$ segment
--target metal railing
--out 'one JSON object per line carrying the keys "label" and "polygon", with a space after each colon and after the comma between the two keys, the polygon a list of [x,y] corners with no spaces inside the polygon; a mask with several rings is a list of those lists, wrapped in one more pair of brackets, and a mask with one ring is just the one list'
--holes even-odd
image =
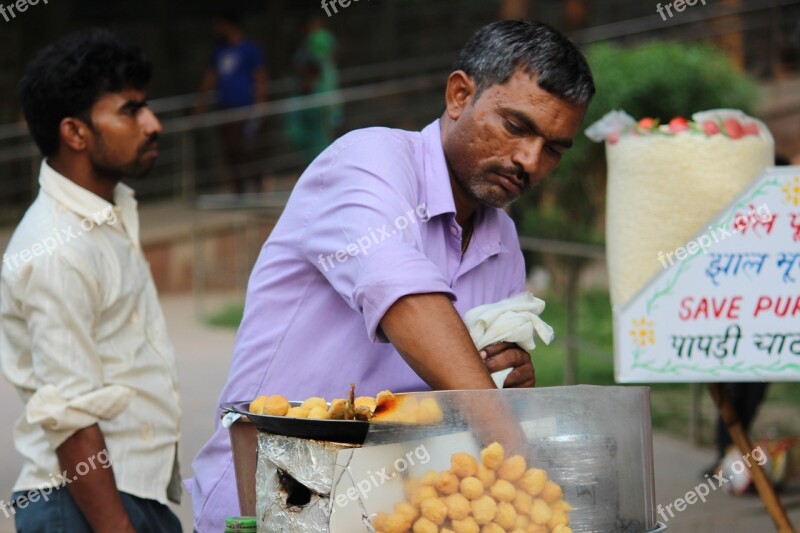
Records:
{"label": "metal railing", "polygon": [[[456,51],[421,58],[411,58],[371,65],[342,69],[340,76],[344,89],[320,95],[291,97],[293,82],[288,78],[271,81],[271,101],[263,104],[196,115],[190,113],[196,100],[196,93],[153,100],[150,105],[161,115],[164,128],[161,145],[161,155],[150,175],[136,182],[137,195],[141,201],[177,198],[190,201],[198,195],[218,190],[231,168],[222,155],[219,144],[219,128],[242,121],[262,121],[261,128],[250,142],[251,158],[232,170],[266,176],[284,175],[297,177],[308,161],[307,155],[288,142],[284,133],[284,120],[293,113],[322,106],[343,105],[345,121],[341,131],[374,125],[418,128],[440,114],[443,108],[442,88]],[[686,12],[667,25],[656,15],[591,28],[574,33],[571,37],[583,44],[601,41],[631,42],[661,36],[687,41],[708,38],[713,31],[708,23],[734,15],[743,16],[737,31],[772,31],[782,10],[800,4],[800,0],[772,0],[768,2],[745,2],[735,10],[711,7]],[[14,223],[37,191],[38,170],[41,157],[22,124],[0,124],[0,226]],[[715,24],[713,32],[732,30]]]}

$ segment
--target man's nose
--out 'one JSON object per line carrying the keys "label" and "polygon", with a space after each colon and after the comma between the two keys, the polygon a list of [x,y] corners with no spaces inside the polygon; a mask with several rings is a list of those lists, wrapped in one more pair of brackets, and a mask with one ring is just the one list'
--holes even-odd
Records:
{"label": "man's nose", "polygon": [[523,169],[526,174],[531,178],[532,184],[538,179],[541,158],[544,148],[544,140],[539,138],[533,139],[526,139],[522,141],[512,159],[515,164]]}
{"label": "man's nose", "polygon": [[145,107],[142,111],[143,122],[144,132],[148,137],[154,134],[158,134],[160,135],[162,131],[162,127],[161,123],[157,117],[149,108]]}

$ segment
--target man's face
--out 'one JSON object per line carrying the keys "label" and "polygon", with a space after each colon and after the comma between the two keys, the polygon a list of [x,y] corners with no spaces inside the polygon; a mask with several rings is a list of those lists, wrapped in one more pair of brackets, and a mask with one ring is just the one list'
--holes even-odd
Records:
{"label": "man's face", "polygon": [[452,177],[466,195],[480,203],[495,207],[505,207],[519,198],[524,191],[536,185],[557,166],[564,151],[569,148],[585,113],[586,106],[574,105],[541,89],[533,78],[520,69],[505,84],[488,87],[475,101],[474,84],[464,75],[462,97],[458,89],[451,91],[451,84],[460,82],[452,74],[448,84],[448,108],[446,112],[452,120],[452,124],[444,139],[445,154]]}
{"label": "man's face", "polygon": [[161,131],[161,123],[147,106],[144,92],[134,89],[127,89],[117,93],[104,93],[91,108],[91,135],[87,143],[87,152],[94,171],[100,175],[105,175],[118,179],[124,177],[141,177],[148,173],[158,156],[158,141]]}

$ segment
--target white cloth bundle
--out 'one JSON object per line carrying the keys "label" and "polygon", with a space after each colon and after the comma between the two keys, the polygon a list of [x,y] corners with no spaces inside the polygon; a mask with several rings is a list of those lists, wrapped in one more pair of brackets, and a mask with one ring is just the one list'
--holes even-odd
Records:
{"label": "white cloth bundle", "polygon": [[[464,318],[465,323],[476,346],[480,350],[492,344],[503,342],[514,343],[528,351],[533,350],[536,345],[534,341],[534,332],[548,345],[554,338],[553,328],[543,321],[539,316],[545,309],[545,302],[528,292],[515,296],[495,303],[482,305],[474,308],[467,312]],[[496,372],[492,376],[497,386],[501,387],[512,368]]]}

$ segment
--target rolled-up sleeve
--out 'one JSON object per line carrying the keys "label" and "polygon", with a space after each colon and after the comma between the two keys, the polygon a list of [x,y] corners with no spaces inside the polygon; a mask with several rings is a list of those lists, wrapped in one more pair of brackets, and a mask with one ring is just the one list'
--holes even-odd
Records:
{"label": "rolled-up sleeve", "polygon": [[390,137],[377,140],[363,135],[351,138],[330,155],[330,159],[317,176],[319,196],[315,207],[308,217],[302,244],[304,257],[313,263],[349,306],[363,315],[369,338],[373,341],[386,341],[379,329],[379,324],[387,310],[401,297],[413,294],[444,293],[455,301],[455,295],[443,273],[424,253],[422,226],[425,222],[426,206],[421,202],[415,163],[403,141]]}
{"label": "rolled-up sleeve", "polygon": [[52,446],[56,448],[78,430],[117,416],[128,406],[134,392],[126,386],[104,383],[102,363],[96,348],[94,329],[99,316],[101,301],[98,285],[77,257],[66,259],[61,253],[34,262],[26,279],[19,281],[24,284],[21,294],[22,314],[30,331],[32,364],[37,390],[27,402],[25,413],[28,423],[41,424]]}

